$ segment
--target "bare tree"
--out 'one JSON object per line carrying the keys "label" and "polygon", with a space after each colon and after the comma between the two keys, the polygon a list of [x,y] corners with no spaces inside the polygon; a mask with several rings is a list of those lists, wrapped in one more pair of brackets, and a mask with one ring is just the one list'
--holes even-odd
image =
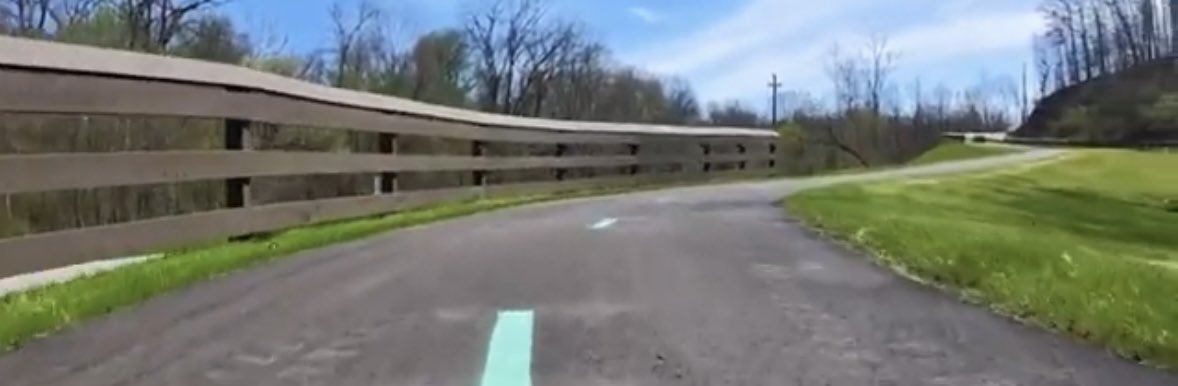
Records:
{"label": "bare tree", "polygon": [[13,33],[19,36],[41,37],[47,35],[50,31],[52,19],[52,6],[50,0],[4,0],[0,5],[0,15]]}
{"label": "bare tree", "polygon": [[833,85],[833,91],[836,104],[839,110],[848,113],[858,108],[863,101],[861,97],[864,89],[863,66],[859,57],[845,55],[837,44],[828,50],[825,66],[825,70]]}
{"label": "bare tree", "polygon": [[[842,116],[841,120],[820,125],[825,133],[826,144],[832,146],[856,159],[863,166],[870,166],[868,158],[860,149],[864,143],[878,142],[886,124],[883,115],[885,100],[897,91],[890,80],[897,55],[887,47],[887,39],[879,35],[869,37],[868,42],[861,50],[846,54],[836,45],[829,50],[826,65],[826,72],[833,85],[836,106]],[[898,109],[898,104],[891,107]],[[843,133],[850,138],[843,138]]]}
{"label": "bare tree", "polygon": [[545,110],[545,104],[551,90],[548,84],[554,81],[559,72],[557,65],[568,62],[584,45],[578,25],[549,17],[544,0],[497,0],[490,5],[468,13],[465,30],[468,43],[473,50],[474,78],[480,107],[485,110],[518,115],[541,115]]}
{"label": "bare tree", "polygon": [[202,11],[225,4],[228,0],[118,0],[116,7],[120,13],[126,28],[126,48],[151,52],[162,52],[169,48],[171,44],[183,28],[187,26],[190,18]]}
{"label": "bare tree", "polygon": [[359,2],[354,15],[350,15],[340,2],[333,3],[329,10],[333,28],[332,32],[334,46],[330,49],[334,56],[335,69],[331,83],[337,87],[345,87],[358,88],[362,87],[361,79],[377,53],[365,49],[372,48],[373,40],[380,38],[378,28],[384,11],[368,0]]}
{"label": "bare tree", "polygon": [[554,95],[552,116],[568,119],[595,119],[602,104],[600,100],[611,74],[607,67],[608,53],[605,47],[599,43],[582,42],[577,49],[567,52],[558,68],[555,81],[551,83],[549,92]]}
{"label": "bare tree", "polygon": [[1093,27],[1096,35],[1094,52],[1097,59],[1097,74],[1103,75],[1108,73],[1108,66],[1110,59],[1110,52],[1105,20],[1104,13],[1101,9],[1095,9],[1093,13]]}
{"label": "bare tree", "polygon": [[864,83],[868,108],[874,116],[879,117],[886,92],[890,85],[890,77],[893,71],[898,54],[889,48],[887,37],[882,35],[873,35],[869,38],[866,48],[867,65]]}
{"label": "bare tree", "polygon": [[697,97],[687,81],[680,79],[674,79],[666,90],[667,98],[667,106],[666,117],[662,120],[666,123],[677,124],[692,124],[699,120],[701,111]]}
{"label": "bare tree", "polygon": [[56,33],[61,27],[77,22],[93,14],[97,7],[110,0],[0,0],[0,31],[22,36],[33,37],[49,37]]}
{"label": "bare tree", "polygon": [[991,108],[994,116],[998,118],[992,123],[996,124],[1005,123],[1005,127],[992,127],[1004,129],[1014,123],[1016,117],[1021,121],[1025,110],[1022,93],[1017,82],[1009,77],[1002,77],[994,81],[987,81],[998,95]]}
{"label": "bare tree", "polygon": [[818,115],[824,110],[823,102],[808,92],[803,90],[788,90],[781,93],[780,99],[782,116],[787,119],[795,119],[801,117]]}
{"label": "bare tree", "polygon": [[1095,68],[1095,59],[1092,52],[1093,45],[1090,39],[1089,27],[1087,23],[1088,8],[1082,4],[1075,9],[1078,25],[1078,44],[1080,48],[1078,54],[1083,59],[1077,62],[1082,63],[1078,72],[1082,74],[1082,80],[1092,79],[1094,75],[1093,72]]}
{"label": "bare tree", "polygon": [[545,13],[542,2],[538,0],[497,0],[485,8],[467,14],[466,34],[476,56],[475,78],[479,93],[480,104],[484,110],[508,113],[512,111],[512,103],[517,97],[516,80],[521,74],[520,66],[527,41],[533,39],[539,28]]}
{"label": "bare tree", "polygon": [[943,84],[939,84],[932,90],[932,105],[931,112],[938,124],[938,128],[942,131],[948,130],[946,123],[949,118],[950,110],[954,108],[954,94],[948,87]]}
{"label": "bare tree", "polygon": [[913,125],[921,125],[926,115],[926,108],[924,90],[923,84],[921,79],[917,77],[909,84],[908,89],[912,105],[911,110]]}
{"label": "bare tree", "polygon": [[107,4],[110,0],[57,0],[58,7],[55,7],[53,14],[56,23],[60,26],[76,23],[89,17],[95,13],[98,8]]}
{"label": "bare tree", "polygon": [[[579,34],[575,26],[570,23],[560,22],[555,22],[546,29],[541,31],[525,42],[522,66],[522,72],[519,76],[520,84],[516,87],[518,94],[510,105],[514,107],[508,112],[519,115],[541,116],[547,96],[548,84],[553,78],[557,71],[558,60],[574,50],[579,40]],[[525,111],[525,104],[531,105],[531,112]]]}
{"label": "bare tree", "polygon": [[1037,93],[1036,100],[1042,99],[1053,89],[1051,79],[1055,69],[1055,58],[1056,50],[1048,35],[1040,35],[1034,37],[1032,42],[1033,50],[1033,55],[1035,62],[1035,73],[1037,88]]}

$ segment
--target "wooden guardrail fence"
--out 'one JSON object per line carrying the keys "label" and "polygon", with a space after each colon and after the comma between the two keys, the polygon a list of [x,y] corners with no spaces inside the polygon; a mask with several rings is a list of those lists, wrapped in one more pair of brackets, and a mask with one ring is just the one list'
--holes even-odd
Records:
{"label": "wooden guardrail fence", "polygon": [[[684,127],[522,118],[444,107],[373,94],[332,88],[234,66],[103,49],[0,37],[0,113],[204,118],[223,121],[224,150],[208,150],[25,154],[0,154],[0,194],[11,194],[205,180],[224,180],[225,208],[197,213],[38,233],[0,239],[0,277],[90,261],[312,223],[384,213],[419,205],[499,195],[538,193],[673,180],[701,178],[723,168],[748,171],[769,170],[775,166],[775,134],[768,130]],[[376,173],[375,194],[251,206],[251,177],[349,173]],[[306,152],[251,150],[249,131],[258,124],[304,126],[379,133],[378,153]],[[400,190],[397,184],[398,172],[457,171],[470,173],[472,185],[423,190]],[[416,155],[398,154],[398,137],[406,135],[436,137],[470,141],[469,155],[438,154]],[[521,143],[555,148],[550,156],[504,157],[486,155],[486,145],[494,143]],[[548,179],[505,184],[489,184],[488,174],[511,170],[552,170]],[[603,155],[569,155],[569,147],[587,144],[621,146],[626,151]],[[614,166],[625,172],[606,177],[567,178],[570,169]],[[659,172],[657,166],[669,165],[680,172]],[[736,149],[725,153],[713,151],[721,147]]]}

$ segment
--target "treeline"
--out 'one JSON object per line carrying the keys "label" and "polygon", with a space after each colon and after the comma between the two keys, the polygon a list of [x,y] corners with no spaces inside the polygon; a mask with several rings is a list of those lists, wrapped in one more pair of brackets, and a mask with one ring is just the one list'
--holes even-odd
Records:
{"label": "treeline", "polygon": [[1046,30],[1034,37],[1035,73],[1041,99],[1033,114],[1019,131],[1019,135],[1031,137],[1052,137],[1112,144],[1127,144],[1178,138],[1178,112],[1173,101],[1178,98],[1178,82],[1173,81],[1178,75],[1173,64],[1173,25],[1174,1],[1167,5],[1157,0],[1108,0],[1102,1],[1044,0],[1039,8],[1047,21]]}
{"label": "treeline", "polygon": [[890,48],[885,37],[872,35],[861,47],[849,50],[834,45],[826,57],[825,69],[833,90],[828,101],[803,91],[785,92],[782,104],[785,120],[779,131],[789,150],[799,160],[788,166],[796,173],[810,173],[846,167],[867,167],[907,162],[940,142],[942,133],[949,131],[1004,131],[1019,121],[1027,105],[1026,97],[1011,79],[981,77],[975,85],[956,91],[942,84],[927,89],[918,78],[903,84],[894,76],[901,53]]}

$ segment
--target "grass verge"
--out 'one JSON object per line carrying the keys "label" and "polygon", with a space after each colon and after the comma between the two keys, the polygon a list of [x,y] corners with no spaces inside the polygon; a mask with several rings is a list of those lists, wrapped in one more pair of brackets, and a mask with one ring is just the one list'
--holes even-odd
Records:
{"label": "grass verge", "polygon": [[164,257],[65,282],[0,296],[0,352],[16,349],[30,340],[62,329],[75,323],[140,303],[156,295],[306,250],[357,239],[396,229],[515,206],[546,201],[706,183],[726,182],[763,177],[755,173],[728,173],[701,181],[664,183],[634,187],[599,188],[557,193],[487,199],[424,207],[371,218],[326,223],[281,231],[263,239],[229,243],[222,243],[168,252]]}
{"label": "grass verge", "polygon": [[1056,161],[977,174],[838,186],[800,193],[785,201],[789,211],[823,232],[873,253],[881,262],[917,279],[960,292],[969,300],[986,304],[999,312],[1109,347],[1120,355],[1163,368],[1178,368],[1178,264],[1178,172],[1178,155],[1167,153],[1093,150],[1073,152]]}
{"label": "grass verge", "polygon": [[164,257],[61,283],[10,294],[0,299],[0,341],[5,351],[16,348],[32,338],[55,331],[78,321],[105,314],[117,309],[139,303],[155,295],[300,251],[364,237],[389,230],[511,206],[551,199],[550,195],[473,201],[412,210],[380,217],[310,226],[280,232],[264,239],[221,244],[167,253]]}
{"label": "grass verge", "polygon": [[811,177],[845,175],[875,172],[912,166],[926,165],[943,162],[956,161],[1017,153],[1027,151],[1019,148],[988,145],[974,145],[953,141],[942,141],[939,145],[927,151],[918,157],[905,164],[896,164],[878,165],[869,167],[857,166],[820,172]]}
{"label": "grass verge", "polygon": [[993,156],[1019,152],[1019,149],[997,146],[975,145],[952,141],[945,141],[936,147],[913,160],[909,162],[909,165],[921,165],[941,162]]}

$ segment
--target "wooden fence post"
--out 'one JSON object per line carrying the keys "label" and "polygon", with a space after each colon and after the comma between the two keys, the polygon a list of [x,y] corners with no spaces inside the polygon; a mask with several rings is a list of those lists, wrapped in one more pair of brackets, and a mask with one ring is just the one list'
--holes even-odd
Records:
{"label": "wooden fence post", "polygon": [[[391,156],[395,156],[399,150],[397,134],[389,133],[380,133],[378,136],[378,149],[381,154],[387,154]],[[398,189],[398,173],[394,172],[383,172],[378,176],[379,184],[379,188],[375,194],[394,194]]]}
{"label": "wooden fence post", "polygon": [[[472,171],[472,182],[475,186],[484,187],[487,185],[487,171],[477,169]],[[475,140],[471,144],[471,157],[485,157],[486,146],[484,142]]]}
{"label": "wooden fence post", "polygon": [[[628,147],[630,156],[637,158],[638,154],[640,150],[640,144],[629,144]],[[631,175],[638,175],[640,168],[640,164],[635,160],[636,163],[630,166],[629,173]]]}
{"label": "wooden fence post", "polygon": [[[245,151],[250,149],[250,122],[245,120],[235,119],[226,119],[224,122],[224,145],[226,150],[230,150]],[[250,177],[233,177],[225,180],[226,190],[226,208],[236,208],[245,207],[250,205]]]}
{"label": "wooden fence post", "polygon": [[712,163],[708,159],[712,153],[710,144],[704,143],[700,144],[702,150],[704,159],[703,170],[706,173],[711,171],[712,167]]}
{"label": "wooden fence post", "polygon": [[[247,151],[252,147],[250,143],[250,122],[246,120],[234,119],[225,119],[223,131],[224,139],[224,146],[226,150]],[[243,208],[251,205],[251,198],[250,177],[234,177],[225,180],[225,189],[226,208]],[[238,241],[247,240],[256,236],[256,234],[247,234],[230,237],[228,241]]]}
{"label": "wooden fence post", "polygon": [[[567,155],[568,149],[568,144],[557,144],[555,156],[559,158]],[[557,168],[555,171],[555,176],[556,180],[561,181],[566,180],[567,169],[563,168]]]}
{"label": "wooden fence post", "polygon": [[[747,147],[742,143],[738,144],[737,143],[738,153],[744,156],[747,152]],[[747,166],[747,160],[742,158],[738,164],[738,170],[745,170]]]}
{"label": "wooden fence post", "polygon": [[769,151],[770,157],[768,163],[769,168],[776,168],[776,162],[777,144],[774,142],[769,142]]}

